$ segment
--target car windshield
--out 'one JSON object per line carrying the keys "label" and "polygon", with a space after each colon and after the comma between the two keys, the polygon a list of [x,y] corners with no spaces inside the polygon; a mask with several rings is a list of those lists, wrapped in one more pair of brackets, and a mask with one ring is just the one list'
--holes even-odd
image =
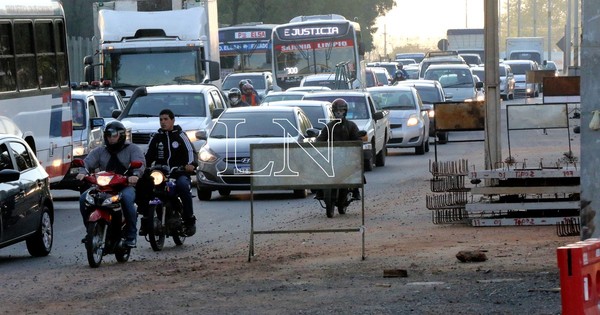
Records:
{"label": "car windshield", "polygon": [[219,118],[212,129],[209,137],[216,138],[251,138],[255,137],[260,138],[278,138],[290,136],[295,137],[299,135],[295,117],[292,111],[246,112],[231,112],[225,111]]}
{"label": "car windshield", "polygon": [[303,85],[304,86],[317,86],[321,87],[323,86],[327,87],[331,89],[335,89],[336,82],[332,79],[333,80],[325,80],[305,81]]}
{"label": "car windshield", "polygon": [[431,104],[440,102],[444,102],[441,95],[439,90],[433,86],[414,86],[417,90],[420,96],[423,103]]}
{"label": "car windshield", "polygon": [[348,104],[348,112],[346,117],[349,119],[369,119],[368,108],[366,102],[366,98],[363,96],[345,96],[341,97],[338,95],[325,96],[321,95],[308,95],[303,99],[318,100],[332,102],[338,98],[343,98]]}
{"label": "car windshield", "polygon": [[135,98],[128,105],[128,109],[126,115],[129,117],[158,117],[161,110],[166,109],[172,110],[175,116],[206,117],[206,113],[204,95],[200,93],[185,92],[187,93],[153,93]]}
{"label": "car windshield", "polygon": [[471,72],[467,69],[445,69],[428,69],[425,74],[424,79],[433,80],[439,81],[443,88],[455,87],[464,87],[473,86],[474,84],[473,78]]}
{"label": "car windshield", "polygon": [[525,75],[527,71],[528,71],[532,70],[530,64],[528,63],[515,64],[517,63],[510,65],[513,72],[513,74],[521,75]]}
{"label": "car windshield", "polygon": [[401,90],[396,91],[371,91],[371,94],[374,100],[379,106],[380,108],[390,110],[416,110],[416,102],[411,91]]}
{"label": "car windshield", "polygon": [[97,110],[100,117],[110,118],[113,110],[118,109],[117,104],[115,97],[108,95],[96,95],[95,97]]}
{"label": "car windshield", "polygon": [[324,122],[319,122],[320,118],[321,120],[326,119],[326,117],[323,108],[320,106],[298,106],[302,109],[309,119],[313,127],[316,128],[321,129],[328,121],[329,120],[325,120]]}
{"label": "car windshield", "polygon": [[222,84],[222,88],[225,92],[233,88],[239,88],[239,84],[241,80],[250,80],[252,86],[256,89],[260,90],[265,89],[265,81],[261,75],[249,75],[245,76],[239,75],[240,76],[230,76],[225,79]]}

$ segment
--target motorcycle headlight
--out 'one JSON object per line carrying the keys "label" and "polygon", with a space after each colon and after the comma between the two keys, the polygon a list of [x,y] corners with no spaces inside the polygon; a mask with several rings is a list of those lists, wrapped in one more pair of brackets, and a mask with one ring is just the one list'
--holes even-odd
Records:
{"label": "motorcycle headlight", "polygon": [[418,120],[416,116],[416,114],[415,116],[414,114],[410,116],[407,122],[407,126],[414,126],[418,124]]}
{"label": "motorcycle headlight", "polygon": [[121,198],[120,199],[120,194],[115,194],[117,195],[112,195],[104,200],[102,203],[102,206],[106,206],[110,205],[114,203],[118,203],[119,202]]}
{"label": "motorcycle headlight", "polygon": [[113,175],[99,175],[101,176],[97,176],[96,180],[98,185],[103,186],[105,186],[109,184],[113,177]]}
{"label": "motorcycle headlight", "polygon": [[213,162],[217,160],[217,157],[215,153],[206,146],[204,146],[199,152],[199,160],[203,162]]}
{"label": "motorcycle headlight", "polygon": [[157,170],[155,170],[151,172],[150,176],[151,176],[153,180],[153,184],[156,186],[159,185],[164,182],[165,178],[164,174],[161,172]]}

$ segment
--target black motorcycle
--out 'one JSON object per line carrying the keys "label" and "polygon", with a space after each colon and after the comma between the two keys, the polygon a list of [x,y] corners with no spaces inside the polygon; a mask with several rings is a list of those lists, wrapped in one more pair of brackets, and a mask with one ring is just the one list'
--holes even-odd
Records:
{"label": "black motorcycle", "polygon": [[326,209],[326,214],[328,218],[333,218],[335,210],[336,206],[339,214],[345,214],[350,203],[354,200],[352,196],[352,190],[345,188],[339,188],[335,189],[323,189],[322,194],[322,199],[319,199],[321,206]]}
{"label": "black motorcycle", "polygon": [[154,251],[158,251],[162,250],[166,237],[172,237],[175,244],[179,246],[184,243],[186,236],[183,223],[183,206],[181,200],[178,196],[176,190],[176,180],[178,176],[184,173],[183,167],[178,167],[170,168],[165,165],[154,165],[148,171],[153,181],[154,187],[152,192],[153,196],[149,203],[148,211],[145,216],[147,233],[146,239],[150,244]]}

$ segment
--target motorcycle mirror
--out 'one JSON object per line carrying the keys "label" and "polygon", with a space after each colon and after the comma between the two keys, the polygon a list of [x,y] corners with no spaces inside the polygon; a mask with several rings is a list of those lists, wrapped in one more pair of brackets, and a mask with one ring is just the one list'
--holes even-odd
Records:
{"label": "motorcycle mirror", "polygon": [[131,162],[130,167],[134,169],[140,168],[143,164],[143,162],[138,160],[136,160]]}

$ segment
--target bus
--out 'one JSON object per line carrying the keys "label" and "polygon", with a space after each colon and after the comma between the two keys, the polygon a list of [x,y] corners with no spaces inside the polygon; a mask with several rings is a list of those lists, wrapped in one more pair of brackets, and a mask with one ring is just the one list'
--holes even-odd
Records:
{"label": "bus", "polygon": [[59,182],[69,169],[73,152],[72,135],[71,96],[67,54],[65,13],[59,0],[18,1],[10,0],[0,0],[0,116],[11,118],[20,130],[19,133],[36,154],[38,160],[49,175],[51,184]]}
{"label": "bus", "polygon": [[272,68],[271,63],[271,33],[276,24],[262,24],[262,22],[251,22],[227,27],[219,27],[219,45],[221,72],[221,77],[224,78],[229,74],[235,72],[271,72]]}
{"label": "bus", "polygon": [[273,74],[276,79],[277,86],[284,90],[299,86],[302,79],[309,75],[324,73],[336,74],[336,66],[343,64],[347,65],[353,88],[364,87],[364,48],[362,43],[361,32],[359,24],[336,14],[299,16],[292,19],[289,23],[280,25],[275,27],[272,34],[272,44]]}

